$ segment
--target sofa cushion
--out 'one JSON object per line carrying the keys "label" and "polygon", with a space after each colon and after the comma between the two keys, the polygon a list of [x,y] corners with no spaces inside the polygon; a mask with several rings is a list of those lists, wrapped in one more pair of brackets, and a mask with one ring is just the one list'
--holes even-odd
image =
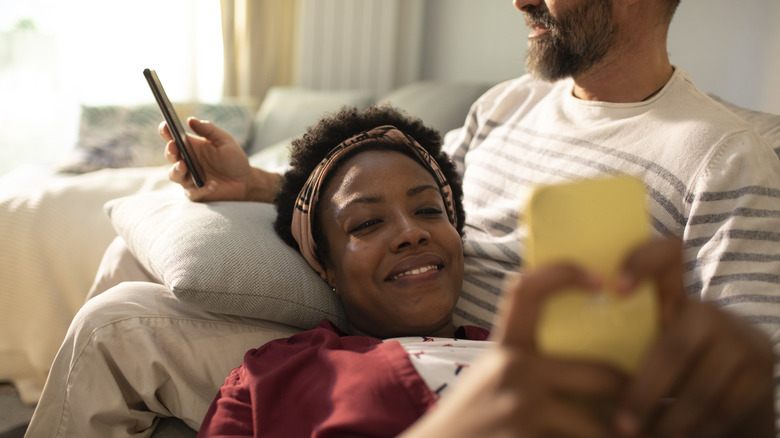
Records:
{"label": "sofa cushion", "polygon": [[[63,172],[74,173],[84,173],[106,168],[141,167],[168,164],[163,152],[165,143],[158,135],[157,129],[163,118],[156,104],[129,105],[115,105],[95,106],[83,105],[78,137],[74,152],[59,169]],[[177,112],[183,123],[190,116],[212,121],[233,136],[236,141],[244,147],[248,144],[252,119],[256,105],[250,102],[237,102],[211,103],[181,103],[175,104]]]}
{"label": "sofa cushion", "polygon": [[249,154],[256,153],[285,139],[302,135],[307,127],[316,123],[323,114],[336,111],[345,105],[355,106],[360,109],[364,108],[371,104],[373,100],[372,94],[367,91],[354,90],[344,91],[328,91],[279,86],[271,88],[267,93],[254,119],[252,129],[252,142],[248,149]]}
{"label": "sofa cushion", "polygon": [[404,110],[410,115],[420,118],[425,124],[438,130],[444,135],[449,131],[463,125],[470,106],[493,85],[490,84],[426,81],[410,83],[401,87],[380,98],[378,103],[389,103]]}
{"label": "sofa cushion", "polygon": [[345,319],[340,302],[327,285],[311,268],[297,251],[286,244],[275,233],[272,223],[276,215],[274,206],[270,204],[242,202],[194,203],[175,191],[152,193],[121,198],[106,203],[106,210],[117,232],[126,242],[128,247],[142,265],[183,301],[205,310],[264,319],[306,329],[313,327],[326,317],[341,327],[345,327]]}

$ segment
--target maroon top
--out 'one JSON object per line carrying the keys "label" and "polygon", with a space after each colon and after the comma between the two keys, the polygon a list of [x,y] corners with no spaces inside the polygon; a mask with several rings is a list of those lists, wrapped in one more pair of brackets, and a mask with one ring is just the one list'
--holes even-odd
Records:
{"label": "maroon top", "polygon": [[[315,328],[284,339],[272,341],[259,348],[247,351],[242,365],[231,372],[212,403],[197,437],[345,437],[352,436],[391,437],[398,435],[420,417],[435,403],[437,396],[426,385],[408,358],[406,350],[397,342],[386,342],[367,336],[348,336],[326,319]],[[485,329],[470,326],[459,328],[456,337],[473,340],[486,340],[490,333]]]}

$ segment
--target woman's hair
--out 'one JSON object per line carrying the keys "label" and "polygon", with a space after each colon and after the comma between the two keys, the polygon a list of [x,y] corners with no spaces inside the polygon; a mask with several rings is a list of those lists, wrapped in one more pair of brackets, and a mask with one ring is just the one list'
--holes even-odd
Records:
{"label": "woman's hair", "polygon": [[[274,199],[277,211],[274,227],[278,235],[291,246],[298,249],[298,245],[291,233],[293,210],[300,191],[315,168],[331,150],[345,140],[363,132],[385,125],[391,125],[415,139],[436,161],[450,186],[453,205],[457,218],[457,230],[461,235],[465,218],[462,202],[462,188],[460,178],[454,165],[446,153],[441,150],[441,136],[437,131],[424,125],[422,121],[416,118],[409,117],[390,105],[371,106],[361,111],[354,107],[346,106],[334,114],[326,116],[307,129],[303,136],[293,140],[291,144],[290,169],[281,176],[280,188]],[[347,161],[351,156],[370,150],[391,150],[406,154],[419,162],[409,148],[386,141],[377,140],[346,155],[338,161],[337,166]],[[321,231],[319,218],[315,218],[312,232],[321,259],[328,254],[327,244]],[[321,185],[325,187],[328,182],[328,177]],[[334,168],[329,175],[336,173]]]}

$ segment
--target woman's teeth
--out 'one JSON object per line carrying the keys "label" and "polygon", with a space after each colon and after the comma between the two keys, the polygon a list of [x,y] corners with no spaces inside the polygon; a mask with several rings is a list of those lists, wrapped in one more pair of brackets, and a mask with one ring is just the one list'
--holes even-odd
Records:
{"label": "woman's teeth", "polygon": [[430,265],[418,268],[417,268],[401,273],[395,275],[391,277],[391,280],[395,280],[401,277],[409,275],[415,275],[424,273],[429,271],[438,269],[437,265]]}

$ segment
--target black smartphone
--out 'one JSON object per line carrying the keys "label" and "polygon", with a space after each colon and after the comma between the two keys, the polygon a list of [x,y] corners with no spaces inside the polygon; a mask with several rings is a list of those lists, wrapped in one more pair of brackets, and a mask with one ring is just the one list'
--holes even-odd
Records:
{"label": "black smartphone", "polygon": [[147,68],[143,73],[152,91],[173,138],[178,148],[180,155],[185,162],[194,182],[197,187],[203,187],[205,181],[204,174],[195,154],[190,145],[186,132],[182,123],[177,115],[173,106],[169,100],[155,71]]}

